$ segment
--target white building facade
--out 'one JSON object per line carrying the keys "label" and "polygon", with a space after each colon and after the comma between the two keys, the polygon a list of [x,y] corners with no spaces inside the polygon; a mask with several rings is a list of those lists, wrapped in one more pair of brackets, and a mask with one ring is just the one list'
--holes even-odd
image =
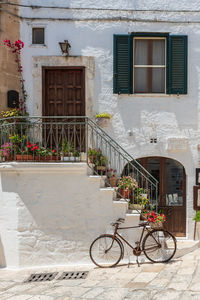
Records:
{"label": "white building facade", "polygon": [[[27,106],[30,115],[40,116],[45,115],[62,115],[63,111],[59,106],[69,96],[67,89],[62,80],[66,76],[71,77],[75,88],[83,95],[84,104],[75,108],[68,105],[65,115],[86,115],[92,118],[96,113],[107,112],[112,115],[110,126],[106,128],[109,134],[128,152],[142,163],[160,182],[159,194],[160,200],[160,207],[169,215],[170,229],[178,236],[192,239],[194,230],[193,189],[200,154],[198,148],[200,141],[200,134],[199,130],[200,118],[199,108],[200,104],[199,84],[200,68],[200,47],[199,43],[200,27],[200,18],[199,1],[193,0],[189,2],[185,0],[180,3],[169,0],[164,3],[160,0],[152,1],[88,1],[74,1],[32,0],[26,1],[22,0],[20,9],[21,23],[21,38],[25,44],[22,57],[25,85],[28,95]],[[68,40],[71,46],[68,57],[62,55],[59,43]],[[51,99],[58,101],[52,105]],[[46,103],[48,97],[50,103]]]}

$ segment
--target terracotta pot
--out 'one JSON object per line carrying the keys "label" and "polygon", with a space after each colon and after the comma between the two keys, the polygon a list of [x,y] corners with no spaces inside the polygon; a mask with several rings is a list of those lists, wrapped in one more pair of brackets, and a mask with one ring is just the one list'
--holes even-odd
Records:
{"label": "terracotta pot", "polygon": [[22,155],[22,160],[25,161],[32,161],[33,159],[33,155],[25,154]]}
{"label": "terracotta pot", "polygon": [[21,161],[22,159],[22,155],[18,154],[16,154],[16,159],[17,161]]}
{"label": "terracotta pot", "polygon": [[131,190],[127,188],[126,189],[122,188],[119,189],[120,197],[127,199],[130,199],[131,195]]}
{"label": "terracotta pot", "polygon": [[61,159],[61,157],[59,156],[52,156],[51,159],[55,161],[60,161]]}
{"label": "terracotta pot", "polygon": [[117,182],[118,178],[116,177],[110,177],[112,178],[108,178],[109,183],[111,187],[116,187]]}
{"label": "terracotta pot", "polygon": [[33,160],[33,156],[32,155],[24,154],[23,155],[17,154],[16,156],[16,160],[19,161],[32,161]]}

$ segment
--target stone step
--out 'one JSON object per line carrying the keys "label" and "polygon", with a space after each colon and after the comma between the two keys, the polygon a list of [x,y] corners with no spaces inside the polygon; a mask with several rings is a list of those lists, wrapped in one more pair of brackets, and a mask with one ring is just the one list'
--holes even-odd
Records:
{"label": "stone step", "polygon": [[191,252],[199,248],[200,246],[200,241],[188,240],[184,240],[177,238],[177,250],[175,256],[175,258],[178,258]]}

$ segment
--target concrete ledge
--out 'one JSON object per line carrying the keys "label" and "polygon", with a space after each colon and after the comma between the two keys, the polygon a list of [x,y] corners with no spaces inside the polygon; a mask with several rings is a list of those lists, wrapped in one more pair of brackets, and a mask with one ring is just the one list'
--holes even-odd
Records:
{"label": "concrete ledge", "polygon": [[82,173],[86,174],[87,170],[87,164],[85,163],[61,163],[63,162],[57,163],[51,162],[47,163],[33,162],[9,162],[5,163],[1,163],[0,166],[0,172],[31,172],[29,173],[37,172],[35,173],[42,172],[53,172],[76,173]]}

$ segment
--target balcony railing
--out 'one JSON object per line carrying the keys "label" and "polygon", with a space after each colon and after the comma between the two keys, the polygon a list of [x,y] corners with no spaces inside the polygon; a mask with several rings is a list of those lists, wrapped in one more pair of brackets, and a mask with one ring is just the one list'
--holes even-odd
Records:
{"label": "balcony railing", "polygon": [[137,208],[136,204],[145,205],[149,204],[157,206],[158,182],[150,173],[122,148],[119,144],[94,122],[90,118],[82,116],[58,117],[17,117],[2,119],[0,121],[0,144],[1,142],[0,156],[1,162],[9,161],[54,162],[72,162],[87,161],[88,165],[92,170],[93,174],[101,176],[104,180],[106,187],[114,187],[116,198],[121,198],[125,199],[131,203]]}

